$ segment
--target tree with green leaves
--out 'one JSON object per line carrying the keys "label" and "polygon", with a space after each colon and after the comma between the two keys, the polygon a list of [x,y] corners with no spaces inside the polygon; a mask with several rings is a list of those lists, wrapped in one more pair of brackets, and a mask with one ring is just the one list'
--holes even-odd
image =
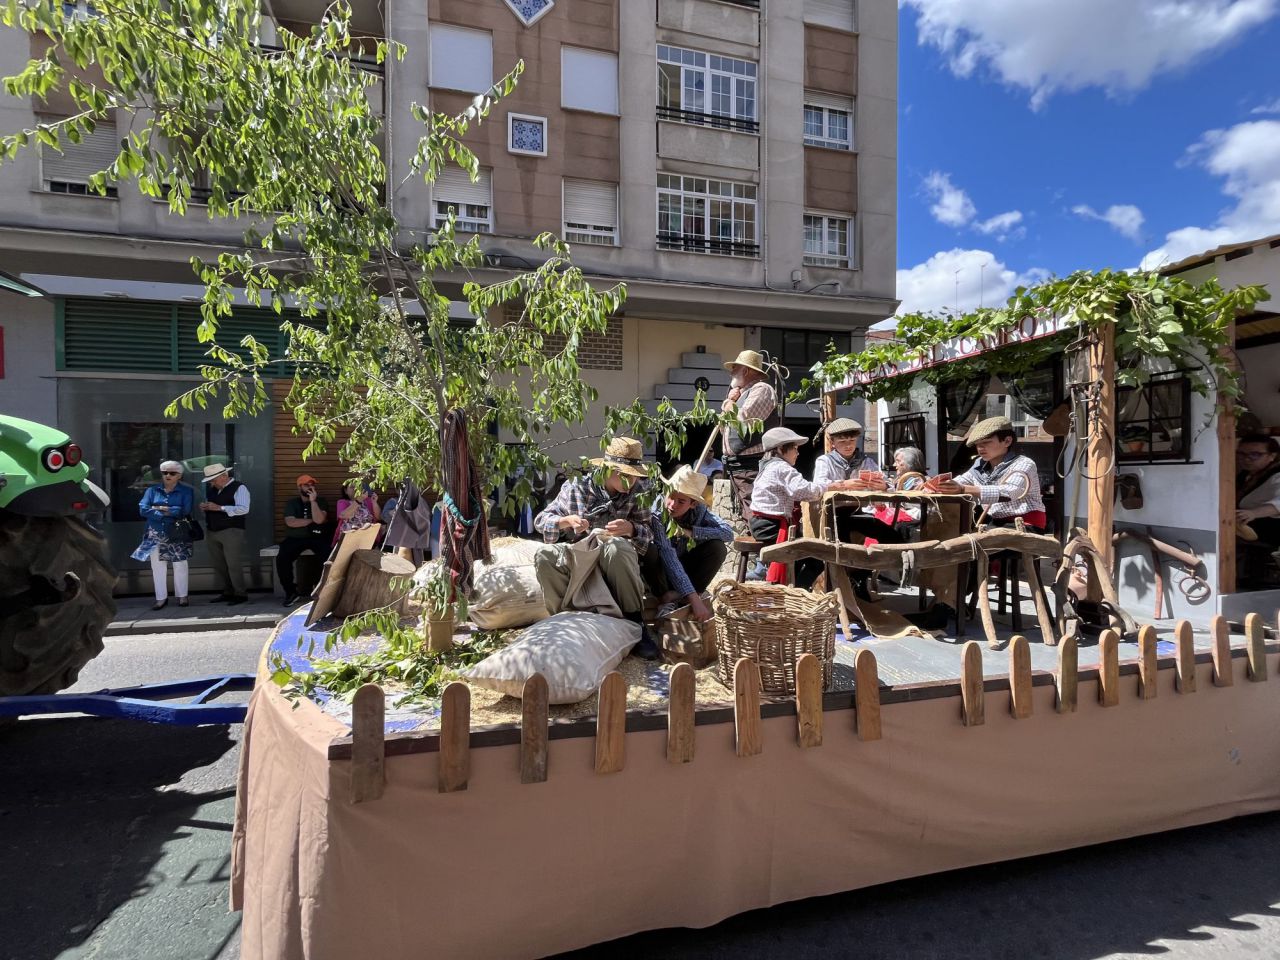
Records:
{"label": "tree with green leaves", "polygon": [[[464,274],[483,263],[477,237],[461,242],[453,219],[428,232],[398,220],[390,201],[384,123],[367,96],[374,77],[351,60],[402,58],[401,44],[353,36],[347,3],[336,1],[306,36],[280,30],[278,48],[256,43],[263,22],[256,0],[94,0],[94,16],[67,18],[55,0],[7,0],[2,22],[51,39],[47,52],[4,81],[8,94],[43,100],[56,92],[76,104],[71,116],[18,131],[0,131],[0,157],[11,158],[34,143],[52,151],[77,142],[112,115],[129,119],[117,158],[89,184],[99,192],[113,181],[135,180],[143,194],[166,201],[174,214],[188,214],[194,183],[208,185],[207,214],[248,222],[243,248],[192,263],[205,287],[199,338],[209,346],[202,383],[177,399],[168,411],[220,402],[227,417],[256,414],[268,401],[265,379],[284,364],[296,374],[287,401],[310,454],[336,447],[355,475],[372,474],[382,485],[408,477],[424,487],[439,488],[443,417],[453,409],[466,414],[473,455],[485,484],[548,470],[552,459],[545,445],[555,424],[580,424],[597,396],[580,375],[577,352],[584,335],[601,332],[625,299],[621,286],[597,290],[572,263],[568,247],[548,233],[536,239],[546,262],[503,282],[462,286],[475,323],[458,326],[434,277]],[[477,159],[462,140],[514,86],[524,66],[520,64],[458,116],[412,107],[421,132],[412,151],[411,174],[430,183],[448,163],[477,176]],[[279,313],[287,347],[281,357],[250,336],[235,345],[218,342],[236,290]],[[610,430],[657,438],[678,450],[686,424],[716,419],[700,401],[692,418],[678,416],[668,405],[650,418],[639,404],[608,415]],[[513,489],[519,499],[533,493],[527,478]]]}

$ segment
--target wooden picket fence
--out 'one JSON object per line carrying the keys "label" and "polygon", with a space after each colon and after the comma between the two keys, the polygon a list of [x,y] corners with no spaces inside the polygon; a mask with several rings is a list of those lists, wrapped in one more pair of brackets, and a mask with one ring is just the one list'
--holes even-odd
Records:
{"label": "wooden picket fence", "polygon": [[[354,696],[350,745],[351,803],[379,799],[385,787],[385,695],[377,684],[366,684]],[[468,789],[472,741],[469,686],[455,681],[444,690],[438,746],[438,791],[444,794]],[[548,688],[544,677],[537,673],[524,684],[518,772],[524,785],[548,780]],[[621,674],[613,671],[601,684],[595,732],[594,770],[600,775],[623,771],[626,758],[626,684]],[[686,663],[672,669],[667,714],[667,760],[673,764],[691,763],[695,755],[695,671]],[[751,757],[763,751],[760,671],[754,662],[744,657],[735,664],[733,716],[737,757]],[[796,745],[803,750],[822,746],[824,715],[821,662],[811,654],[803,654],[796,663]],[[854,724],[859,741],[881,740],[881,694],[876,657],[870,649],[860,649],[855,657]],[[968,728],[985,722],[986,694],[980,643],[970,640],[963,646],[960,682],[960,721]],[[1028,640],[1016,635],[1009,646],[1009,711],[1016,720],[1031,717],[1033,680]],[[1098,700],[1102,707],[1115,707],[1120,701],[1119,635],[1107,629],[1099,639]],[[1058,645],[1058,667],[1055,678],[1057,714],[1076,712],[1079,674],[1076,639],[1068,636]],[[1191,624],[1184,620],[1175,624],[1175,688],[1181,696],[1196,693],[1196,658]],[[1157,696],[1157,634],[1149,624],[1139,629],[1138,698],[1147,701]],[[1252,612],[1245,620],[1247,678],[1257,683],[1268,679],[1264,630],[1261,616]],[[1214,686],[1233,685],[1228,623],[1216,615],[1210,624]]]}

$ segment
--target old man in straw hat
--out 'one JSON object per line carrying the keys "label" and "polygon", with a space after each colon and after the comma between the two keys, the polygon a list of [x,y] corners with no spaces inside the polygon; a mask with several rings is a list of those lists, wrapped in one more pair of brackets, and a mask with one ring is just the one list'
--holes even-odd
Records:
{"label": "old man in straw hat", "polygon": [[598,567],[623,617],[641,625],[642,639],[633,652],[651,659],[657,655],[657,648],[644,628],[642,617],[644,587],[639,563],[652,541],[651,512],[638,501],[642,479],[648,476],[639,440],[619,436],[610,441],[603,455],[589,461],[605,470],[602,484],[589,474],[565,482],[556,497],[534,519],[534,526],[548,544],[535,555],[535,568],[550,614],[562,612],[572,573],[566,543],[585,538],[594,529],[610,534],[601,547]]}
{"label": "old man in straw hat", "polygon": [[199,505],[204,514],[207,531],[206,543],[209,552],[210,560],[220,591],[212,602],[225,602],[233,606],[247,601],[244,576],[244,552],[246,517],[250,510],[250,493],[245,485],[231,476],[231,468],[221,463],[212,463],[203,468],[203,482],[206,486],[206,501]]}
{"label": "old man in straw hat", "polygon": [[729,426],[723,428],[723,454],[726,470],[732,482],[735,500],[744,518],[750,517],[751,494],[763,453],[761,441],[764,431],[781,425],[776,391],[767,376],[762,355],[755,350],[744,350],[732,361],[724,364],[731,374],[731,388],[722,406],[723,412],[735,412],[739,419],[749,422],[751,426],[741,431]]}
{"label": "old man in straw hat", "polygon": [[[665,512],[656,512],[651,521],[653,543],[643,558],[642,571],[650,590],[663,604],[688,603],[699,620],[710,620],[713,614],[701,596],[723,564],[727,554],[727,545],[734,537],[732,527],[704,505],[703,496],[709,478],[687,465],[682,465],[665,481],[667,494],[664,500]],[[677,531],[671,534],[669,520],[674,522]]]}

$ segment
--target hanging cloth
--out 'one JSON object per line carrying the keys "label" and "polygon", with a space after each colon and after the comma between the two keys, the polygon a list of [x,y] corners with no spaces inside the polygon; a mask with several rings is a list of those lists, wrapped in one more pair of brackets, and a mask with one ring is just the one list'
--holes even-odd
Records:
{"label": "hanging cloth", "polygon": [[445,415],[441,437],[443,496],[444,511],[441,522],[441,550],[443,562],[449,571],[457,594],[468,596],[470,592],[474,561],[490,559],[490,546],[486,515],[487,502],[480,485],[480,478],[470,451],[465,412],[454,408]]}

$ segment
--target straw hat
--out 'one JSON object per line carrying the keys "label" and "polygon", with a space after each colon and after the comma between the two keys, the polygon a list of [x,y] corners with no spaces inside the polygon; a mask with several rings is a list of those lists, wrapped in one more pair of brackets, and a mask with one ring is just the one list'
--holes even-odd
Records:
{"label": "straw hat", "polygon": [[863,426],[855,420],[845,417],[834,419],[825,429],[825,435],[832,437],[852,433],[859,433],[863,432]]}
{"label": "straw hat", "polygon": [[1004,416],[995,416],[977,422],[968,432],[965,439],[966,445],[973,446],[979,441],[990,437],[1001,431],[1013,431],[1013,426],[1009,418]]}
{"label": "straw hat", "polygon": [[763,357],[759,352],[752,350],[743,350],[734,360],[723,364],[725,369],[730,369],[734,366],[743,366],[754,370],[761,373],[765,373]]}
{"label": "straw hat", "polygon": [[808,442],[807,438],[785,427],[776,427],[765,432],[762,439],[762,444],[764,451],[768,452],[786,444],[795,443],[802,445]]}
{"label": "straw hat", "polygon": [[207,483],[213,479],[229,472],[230,468],[221,463],[214,463],[205,466],[203,469],[203,478],[202,483]]}
{"label": "straw hat", "polygon": [[705,475],[694,470],[691,466],[681,464],[669,478],[664,478],[664,481],[673,493],[680,494],[698,500],[702,499],[708,481]]}
{"label": "straw hat", "polygon": [[590,459],[590,463],[599,466],[605,466],[617,472],[631,476],[641,478],[649,476],[643,461],[643,447],[639,441],[626,437],[616,437],[609,442],[603,456]]}

